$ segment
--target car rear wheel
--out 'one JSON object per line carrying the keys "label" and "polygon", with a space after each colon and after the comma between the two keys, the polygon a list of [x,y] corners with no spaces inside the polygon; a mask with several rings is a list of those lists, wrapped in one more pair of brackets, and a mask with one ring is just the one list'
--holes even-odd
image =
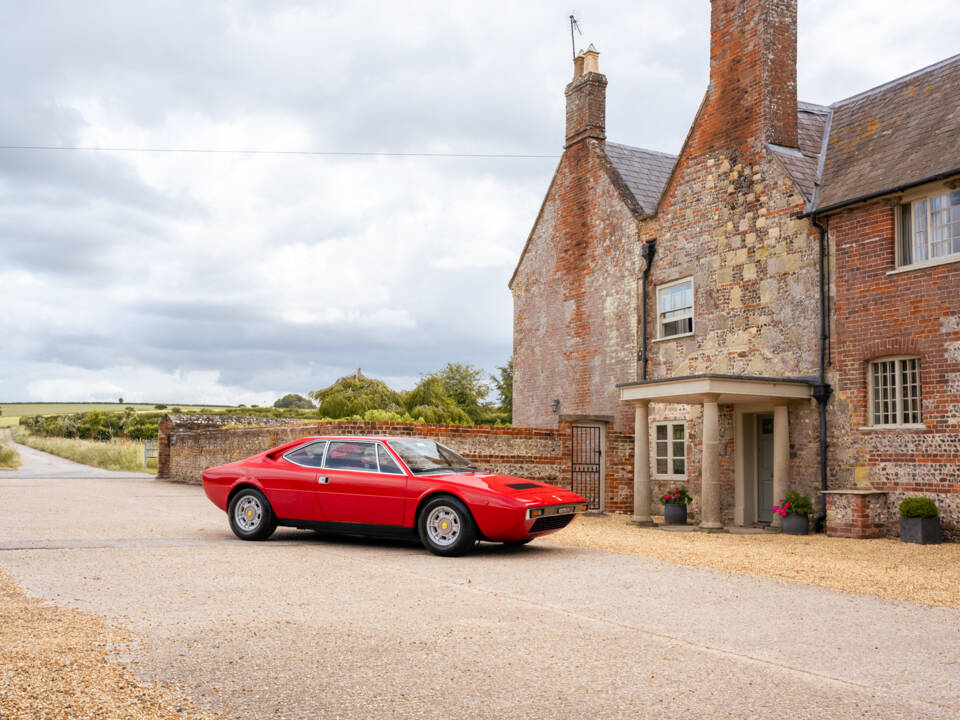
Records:
{"label": "car rear wheel", "polygon": [[228,509],[228,516],[231,528],[235,535],[242,540],[257,541],[264,540],[271,536],[277,527],[276,520],[269,502],[262,492],[254,488],[245,488],[236,493],[230,502]]}
{"label": "car rear wheel", "polygon": [[439,496],[428,501],[419,515],[418,530],[422,544],[432,553],[442,556],[460,556],[471,550],[476,542],[476,529],[470,512],[462,502],[450,496]]}

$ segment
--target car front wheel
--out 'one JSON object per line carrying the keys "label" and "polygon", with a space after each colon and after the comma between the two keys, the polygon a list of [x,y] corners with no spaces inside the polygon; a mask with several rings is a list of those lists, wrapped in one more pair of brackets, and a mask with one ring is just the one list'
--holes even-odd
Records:
{"label": "car front wheel", "polygon": [[471,550],[476,540],[476,530],[471,514],[463,503],[457,499],[449,496],[441,496],[432,499],[424,506],[419,516],[418,531],[422,544],[434,554],[442,556],[460,556]]}
{"label": "car front wheel", "polygon": [[236,493],[229,503],[228,514],[231,529],[238,538],[251,541],[265,540],[272,535],[276,528],[276,520],[269,502],[262,492],[254,488],[245,488]]}

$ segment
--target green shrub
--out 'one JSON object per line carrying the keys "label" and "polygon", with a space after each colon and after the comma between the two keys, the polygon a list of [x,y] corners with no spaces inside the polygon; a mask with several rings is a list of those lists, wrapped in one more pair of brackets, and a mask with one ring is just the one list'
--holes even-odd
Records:
{"label": "green shrub", "polygon": [[808,516],[813,515],[815,511],[812,504],[810,497],[797,491],[791,490],[786,493],[786,498],[785,502],[790,504],[788,509],[788,513],[804,515]]}
{"label": "green shrub", "polygon": [[21,464],[21,459],[19,454],[14,447],[10,447],[0,446],[0,468],[18,469]]}
{"label": "green shrub", "polygon": [[932,499],[925,497],[906,497],[901,502],[899,506],[899,512],[901,517],[906,518],[920,518],[937,517],[939,513],[936,504]]}

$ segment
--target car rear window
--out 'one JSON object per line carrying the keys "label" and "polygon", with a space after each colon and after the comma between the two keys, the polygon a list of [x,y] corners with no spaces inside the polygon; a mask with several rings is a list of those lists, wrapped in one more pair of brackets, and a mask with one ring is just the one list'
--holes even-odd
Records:
{"label": "car rear window", "polygon": [[303,466],[321,468],[326,441],[307,444],[285,454],[284,458],[291,462]]}
{"label": "car rear window", "polygon": [[378,454],[380,470],[383,473],[403,475],[403,472],[389,453],[383,446],[378,446]]}

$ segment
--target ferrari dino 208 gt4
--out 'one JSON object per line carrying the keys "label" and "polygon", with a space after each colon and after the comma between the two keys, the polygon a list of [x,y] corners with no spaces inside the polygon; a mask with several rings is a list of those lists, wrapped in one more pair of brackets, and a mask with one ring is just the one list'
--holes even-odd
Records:
{"label": "ferrari dino 208 gt4", "polygon": [[418,536],[424,546],[436,555],[463,555],[480,540],[520,545],[564,527],[588,507],[583,497],[566,489],[531,480],[483,472],[462,456],[433,440],[407,437],[311,437],[297,440],[240,461],[204,470],[203,487],[210,500],[227,514],[232,531],[243,540],[265,540],[279,525],[357,535]]}

